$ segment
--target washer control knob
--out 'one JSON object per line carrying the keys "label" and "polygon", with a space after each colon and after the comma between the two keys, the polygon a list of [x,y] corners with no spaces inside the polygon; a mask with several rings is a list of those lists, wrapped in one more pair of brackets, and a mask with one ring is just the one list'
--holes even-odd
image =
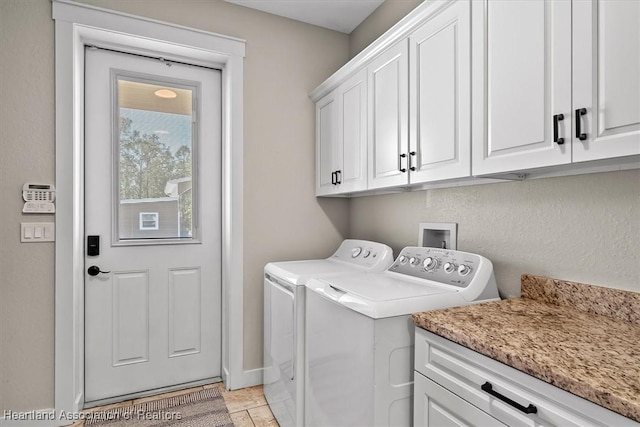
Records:
{"label": "washer control knob", "polygon": [[423,266],[426,271],[430,271],[434,270],[437,266],[439,261],[435,258],[431,257],[426,257],[423,263]]}
{"label": "washer control knob", "polygon": [[362,251],[362,248],[358,247],[354,247],[351,252],[352,258],[355,258],[359,256]]}
{"label": "washer control knob", "polygon": [[411,257],[409,261],[409,264],[410,262],[411,266],[415,266],[414,267],[419,265],[421,260],[419,258],[415,257]]}
{"label": "washer control knob", "polygon": [[444,264],[444,271],[448,274],[452,273],[456,270],[456,266],[455,264],[451,262],[448,262]]}
{"label": "washer control knob", "polygon": [[398,260],[401,265],[403,265],[407,263],[408,259],[405,255],[401,255],[403,256],[400,256]]}
{"label": "washer control knob", "polygon": [[462,276],[467,276],[471,271],[471,267],[463,264],[459,266],[457,272]]}
{"label": "washer control knob", "polygon": [[368,258],[371,254],[371,250],[369,249],[365,249],[363,255],[364,258]]}

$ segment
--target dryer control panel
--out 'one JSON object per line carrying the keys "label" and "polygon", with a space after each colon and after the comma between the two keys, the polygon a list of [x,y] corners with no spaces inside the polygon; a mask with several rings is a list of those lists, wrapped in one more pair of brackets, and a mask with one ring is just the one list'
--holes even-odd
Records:
{"label": "dryer control panel", "polygon": [[359,265],[363,267],[370,268],[377,266],[387,266],[392,262],[393,258],[392,249],[388,246],[381,243],[363,240],[351,239],[345,239],[340,246],[332,256],[331,259],[338,260],[352,264]]}
{"label": "dryer control panel", "polygon": [[489,260],[479,255],[460,251],[426,247],[405,247],[392,265],[388,270],[393,272],[463,288],[468,287],[480,272],[487,269],[492,271],[492,265]]}

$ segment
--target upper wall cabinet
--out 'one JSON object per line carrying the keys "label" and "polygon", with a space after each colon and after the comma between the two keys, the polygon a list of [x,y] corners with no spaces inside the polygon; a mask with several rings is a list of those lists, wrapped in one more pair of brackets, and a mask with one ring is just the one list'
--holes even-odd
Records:
{"label": "upper wall cabinet", "polygon": [[[573,115],[576,126],[573,135],[573,158],[575,162],[640,154],[640,1],[601,0],[597,1],[573,1]],[[587,112],[581,116],[581,111]]]}
{"label": "upper wall cabinet", "polygon": [[639,167],[640,145],[640,0],[433,0],[425,1],[312,92],[311,97],[316,104],[317,166],[317,195],[334,195],[391,189],[420,188],[486,182],[492,175],[517,173],[526,177],[552,176]]}
{"label": "upper wall cabinet", "polygon": [[361,70],[343,83],[336,89],[316,103],[316,196],[338,194],[366,190],[367,186],[366,166],[367,140],[367,99],[366,70]]}
{"label": "upper wall cabinet", "polygon": [[470,131],[471,76],[470,13],[470,0],[457,0],[425,18],[418,28],[411,33],[407,41],[403,40],[376,58],[368,67],[369,85],[369,189],[430,182],[470,176]]}
{"label": "upper wall cabinet", "polygon": [[408,168],[408,98],[409,94],[408,75],[408,47],[406,39],[387,50],[371,62],[367,70],[369,85],[369,98],[368,169],[368,188],[372,189],[408,184]]}
{"label": "upper wall cabinet", "polygon": [[640,3],[636,1],[514,1],[484,0],[473,2],[473,162],[472,173],[476,175],[512,172],[584,161],[640,154],[640,32]]}
{"label": "upper wall cabinet", "polygon": [[410,132],[408,158],[409,180],[412,184],[466,177],[471,175],[471,81],[470,2],[466,0],[457,0],[445,9],[431,17],[409,36],[409,60]]}
{"label": "upper wall cabinet", "polygon": [[[473,2],[473,124],[473,175],[479,175],[571,163],[571,145],[568,133],[571,125],[571,1],[540,1],[536,0],[518,1],[478,0]],[[558,122],[558,134],[564,136],[564,142],[560,137],[554,138],[554,116]],[[559,121],[559,114],[564,114],[564,119]]]}

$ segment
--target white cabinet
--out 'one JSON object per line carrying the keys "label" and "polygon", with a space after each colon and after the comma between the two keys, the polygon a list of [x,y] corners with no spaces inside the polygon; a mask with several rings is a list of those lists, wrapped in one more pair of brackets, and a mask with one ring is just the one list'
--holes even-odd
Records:
{"label": "white cabinet", "polygon": [[518,171],[585,161],[640,154],[640,3],[636,1],[599,0],[553,1],[521,0],[515,1],[483,0],[473,2],[473,100],[473,175],[480,175]]}
{"label": "white cabinet", "polygon": [[336,89],[316,103],[316,195],[327,195],[366,190],[366,138],[367,110],[366,71],[362,70],[344,82]]}
{"label": "white cabinet", "polygon": [[640,0],[438,0],[423,3],[312,92],[311,97],[316,104],[317,172],[317,196],[350,194],[372,190],[419,188],[486,182],[491,175],[516,173],[536,177],[640,167]]}
{"label": "white cabinet", "polygon": [[409,36],[410,137],[408,155],[409,183],[413,184],[467,177],[471,175],[471,47],[470,30],[471,4],[469,0],[458,0],[453,2],[445,9],[431,17],[413,33]]}
{"label": "white cabinet", "polygon": [[368,162],[368,189],[374,189],[408,184],[408,176],[407,172],[408,164],[407,152],[408,144],[408,98],[409,94],[408,75],[408,45],[405,39],[382,53],[370,63],[367,69],[369,88]]}
{"label": "white cabinet", "polygon": [[600,426],[639,427],[638,423],[630,419],[508,366],[416,326],[415,333],[414,411],[413,426],[532,426],[558,426],[575,427]]}
{"label": "white cabinet", "polygon": [[586,133],[586,140],[576,138],[577,131],[573,133],[573,158],[575,162],[640,154],[640,1],[601,0],[585,1],[573,1],[573,116],[575,122],[576,110],[584,108],[587,114],[580,117],[580,133]]}
{"label": "white cabinet", "polygon": [[316,103],[316,195],[319,196],[335,193],[335,173],[337,169],[335,162],[335,152],[337,149],[337,133],[338,129],[337,122],[337,103],[335,102],[336,92],[332,92]]}
{"label": "white cabinet", "polygon": [[473,426],[484,427],[506,427],[504,424],[467,402],[448,390],[443,388],[420,373],[416,372],[414,378],[414,426],[463,427]]}
{"label": "white cabinet", "polygon": [[[473,161],[472,174],[478,175],[571,163],[571,145],[568,133],[571,127],[571,1],[557,1],[520,0],[515,1],[481,0],[472,2],[473,26]],[[552,117],[557,114],[564,114],[564,120],[559,122],[559,131],[565,138],[561,145],[554,141]]]}
{"label": "white cabinet", "polygon": [[437,3],[420,25],[405,39],[376,58],[368,67],[369,83],[369,189],[418,184],[470,176],[471,84],[470,0],[456,0],[445,5]]}

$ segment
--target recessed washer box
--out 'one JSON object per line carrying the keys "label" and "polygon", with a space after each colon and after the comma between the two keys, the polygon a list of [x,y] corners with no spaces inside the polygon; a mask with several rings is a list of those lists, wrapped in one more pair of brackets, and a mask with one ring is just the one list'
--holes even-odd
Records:
{"label": "recessed washer box", "polygon": [[419,223],[419,241],[418,245],[422,247],[432,247],[457,250],[457,223],[430,223]]}

